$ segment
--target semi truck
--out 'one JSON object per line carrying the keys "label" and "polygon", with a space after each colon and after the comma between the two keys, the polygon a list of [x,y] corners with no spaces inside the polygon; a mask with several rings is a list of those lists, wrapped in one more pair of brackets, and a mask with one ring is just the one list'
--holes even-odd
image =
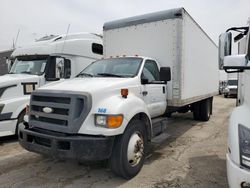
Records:
{"label": "semi truck", "polygon": [[[229,73],[235,73],[239,74],[239,82],[238,89],[239,93],[237,99],[237,107],[233,111],[230,116],[228,128],[228,148],[226,157],[227,165],[227,175],[229,186],[231,188],[250,188],[250,116],[249,118],[250,110],[250,43],[249,25],[245,27],[235,27],[229,28],[226,32],[221,34],[219,38],[219,68],[224,70]],[[233,55],[231,51],[234,42],[240,47],[238,53]],[[234,41],[235,42],[231,41],[234,35]]]}
{"label": "semi truck", "polygon": [[0,76],[0,137],[13,135],[17,134],[18,126],[23,121],[25,113],[25,109],[29,102],[31,92],[41,86],[57,81],[72,78],[74,77],[89,64],[102,57],[102,38],[96,34],[84,33],[76,33],[74,34],[52,36],[48,36],[38,40],[31,44],[15,49],[11,56],[13,64],[9,73],[3,76]]}
{"label": "semi truck", "polygon": [[215,44],[187,12],[184,8],[179,8],[108,22],[103,25],[104,59],[96,61],[87,67],[74,79],[45,86],[33,92],[31,97],[29,109],[29,120],[20,126],[19,139],[21,146],[30,151],[53,157],[87,161],[108,160],[112,171],[119,176],[129,179],[137,175],[142,168],[148,143],[158,136],[164,135],[166,128],[166,117],[175,112],[185,112],[192,111],[195,120],[208,121],[212,112],[213,95],[218,94],[219,75],[217,62],[218,50]]}

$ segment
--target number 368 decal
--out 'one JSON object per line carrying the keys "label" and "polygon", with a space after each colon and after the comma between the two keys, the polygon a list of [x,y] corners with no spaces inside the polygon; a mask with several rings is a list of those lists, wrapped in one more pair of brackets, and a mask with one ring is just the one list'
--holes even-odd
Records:
{"label": "number 368 decal", "polygon": [[98,113],[106,113],[107,111],[107,109],[105,108],[98,108]]}

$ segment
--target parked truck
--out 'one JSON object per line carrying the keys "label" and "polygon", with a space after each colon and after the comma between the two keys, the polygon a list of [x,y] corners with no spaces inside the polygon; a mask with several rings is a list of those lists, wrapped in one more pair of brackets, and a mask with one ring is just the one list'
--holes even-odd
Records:
{"label": "parked truck", "polygon": [[227,78],[225,86],[223,92],[225,98],[227,98],[229,96],[233,96],[237,97],[238,89],[238,73],[227,73]]}
{"label": "parked truck", "polygon": [[224,70],[220,70],[219,73],[219,95],[223,94],[224,90],[226,86],[227,80],[227,75]]}
{"label": "parked truck", "polygon": [[29,123],[24,123],[19,132],[19,142],[27,150],[59,158],[67,158],[79,160],[109,160],[111,170],[116,174],[127,179],[134,177],[141,169],[143,165],[147,143],[165,131],[166,127],[166,116],[176,111],[181,112],[192,111],[195,120],[208,121],[212,112],[212,106],[213,96],[218,94],[219,75],[217,62],[218,52],[217,46],[183,8],[179,8],[105,23],[103,28],[104,44],[104,59],[94,62],[81,72],[75,79],[53,84],[40,88],[32,93],[29,110]]}
{"label": "parked truck", "polygon": [[[238,73],[240,78],[238,87],[239,94],[237,100],[238,107],[235,108],[231,114],[228,127],[228,149],[226,157],[227,161],[227,174],[229,186],[231,188],[250,188],[250,116],[249,118],[250,110],[250,44],[250,37],[249,26],[246,27],[234,27],[229,29],[224,33],[220,35],[219,56],[219,67],[229,73]],[[232,55],[231,50],[231,46],[233,45],[232,38],[232,33],[238,33],[234,38],[234,42],[240,42],[238,46],[240,47],[237,55]]]}
{"label": "parked truck", "polygon": [[103,50],[102,47],[102,39],[99,35],[84,33],[73,34],[54,36],[49,36],[41,39],[31,44],[15,50],[12,54],[11,58],[14,63],[9,73],[0,77],[0,137],[5,136],[13,135],[17,133],[18,126],[23,120],[25,113],[25,108],[29,101],[31,92],[39,87],[52,82],[71,78],[75,77],[82,70],[88,65],[94,61],[101,58]]}

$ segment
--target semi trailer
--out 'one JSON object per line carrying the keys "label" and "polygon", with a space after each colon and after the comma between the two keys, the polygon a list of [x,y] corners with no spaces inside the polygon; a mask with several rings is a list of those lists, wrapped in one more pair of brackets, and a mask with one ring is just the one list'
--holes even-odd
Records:
{"label": "semi trailer", "polygon": [[53,157],[87,161],[92,160],[108,160],[112,171],[123,178],[130,179],[138,174],[143,165],[147,143],[166,131],[166,117],[175,112],[185,112],[192,111],[195,120],[208,121],[212,112],[213,95],[218,94],[219,75],[217,62],[218,50],[215,44],[187,12],[183,7],[124,19],[105,23],[103,29],[104,59],[96,61],[81,71],[76,78],[63,82],[51,84],[38,89],[32,93],[29,109],[29,120],[20,127],[19,142],[24,148],[30,151]]}
{"label": "semi trailer", "polygon": [[0,76],[0,137],[5,136],[13,135],[17,134],[18,126],[23,121],[25,113],[25,109],[29,102],[31,92],[36,89],[42,86],[56,81],[63,80],[75,77],[76,75],[88,65],[94,61],[101,58],[103,50],[102,47],[102,38],[96,34],[84,33],[76,33],[67,35],[49,36],[41,39],[31,44],[15,49],[11,56],[13,64],[9,73],[3,76]]}

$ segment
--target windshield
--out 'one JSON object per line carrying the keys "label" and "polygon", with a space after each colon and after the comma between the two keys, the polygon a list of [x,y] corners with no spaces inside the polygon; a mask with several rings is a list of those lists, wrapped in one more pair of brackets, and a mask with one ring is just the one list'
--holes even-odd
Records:
{"label": "windshield", "polygon": [[231,86],[236,85],[234,86],[238,85],[238,80],[228,80],[228,85],[233,85]]}
{"label": "windshield", "polygon": [[81,76],[92,77],[133,77],[138,73],[142,59],[140,58],[116,58],[114,59],[110,59],[100,60],[93,63],[84,69],[77,77],[83,77]]}
{"label": "windshield", "polygon": [[12,74],[25,74],[38,75],[42,75],[44,73],[47,61],[47,59],[42,59],[24,60],[16,59],[9,73]]}

